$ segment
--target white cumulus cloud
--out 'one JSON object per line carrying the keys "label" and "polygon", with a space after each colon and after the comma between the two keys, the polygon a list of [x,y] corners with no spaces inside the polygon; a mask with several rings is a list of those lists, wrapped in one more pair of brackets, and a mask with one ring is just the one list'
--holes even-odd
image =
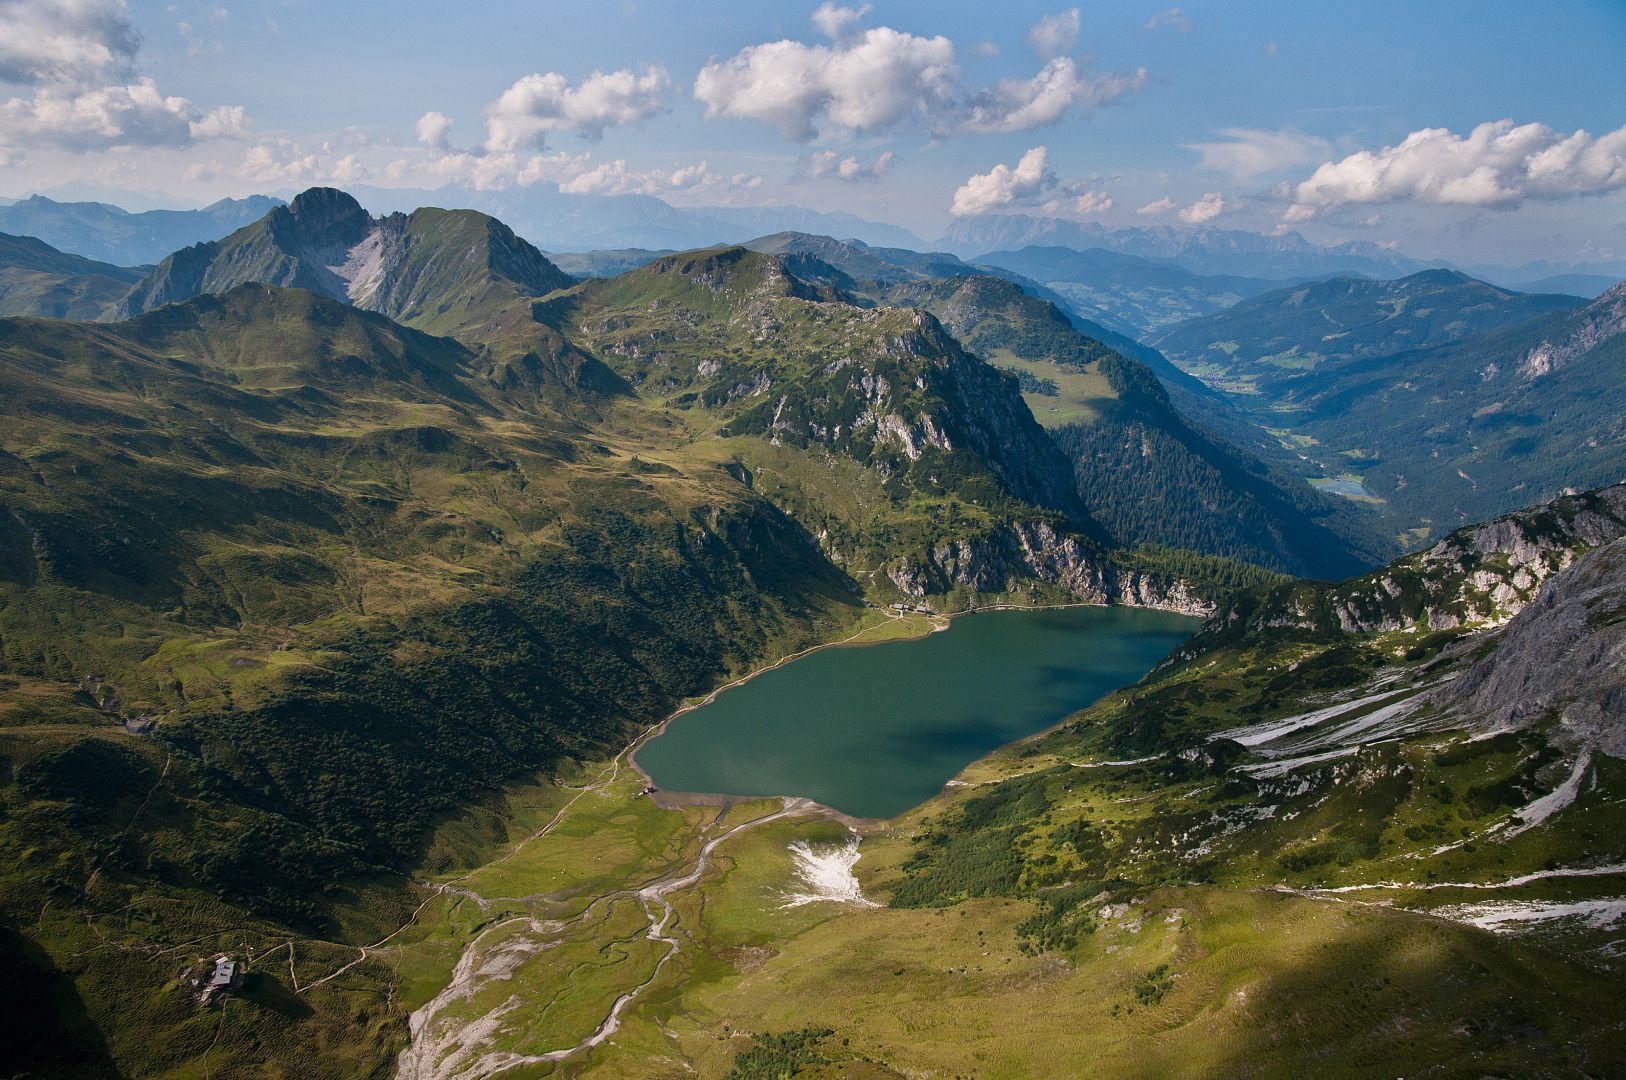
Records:
{"label": "white cumulus cloud", "polygon": [[25,84],[70,83],[80,86],[130,78],[140,38],[130,19],[125,0],[0,0],[0,81]]}
{"label": "white cumulus cloud", "polygon": [[840,6],[827,0],[816,9],[811,17],[813,24],[828,38],[833,41],[839,41],[848,36],[851,31],[871,10],[871,5],[867,4],[857,7]]}
{"label": "white cumulus cloud", "polygon": [[418,120],[415,127],[416,136],[419,142],[434,149],[447,149],[449,142],[449,132],[453,125],[452,119],[438,111],[432,110],[423,114]]}
{"label": "white cumulus cloud", "polygon": [[877,181],[888,171],[896,159],[894,152],[887,150],[868,163],[855,154],[844,155],[830,149],[805,155],[798,162],[796,175],[800,178],[812,180],[822,180],[833,179],[853,183]]}
{"label": "white cumulus cloud", "polygon": [[[542,181],[561,182],[570,179],[591,167],[591,155],[559,153],[537,154],[527,156],[511,153],[494,154],[457,150],[436,154],[422,167],[429,176],[443,180],[469,184],[479,190],[505,189],[515,185],[526,186]],[[389,174],[392,180],[402,180],[415,174],[414,166],[404,159],[389,165]]]}
{"label": "white cumulus cloud", "polygon": [[879,26],[826,47],[785,40],[749,46],[727,60],[709,63],[697,74],[693,95],[706,106],[706,116],[750,119],[773,125],[787,138],[805,143],[815,138],[819,121],[834,127],[863,132],[884,132],[914,113],[931,114],[952,96],[958,77],[953,44],[944,36],[922,37]]}
{"label": "white cumulus cloud", "polygon": [[81,151],[124,145],[184,147],[194,139],[194,123],[202,133],[225,126],[227,118],[203,116],[184,98],[163,95],[152,80],[144,78],[128,85],[82,90],[43,88],[27,98],[15,98],[0,104],[0,145],[14,150],[41,147]]}
{"label": "white cumulus cloud", "polygon": [[190,123],[190,135],[195,140],[220,139],[247,139],[250,134],[250,122],[244,106],[223,106],[212,110]]}
{"label": "white cumulus cloud", "polygon": [[338,160],[333,166],[330,173],[332,179],[340,183],[356,183],[369,179],[371,174],[365,164],[354,154],[349,154]]}
{"label": "white cumulus cloud", "polygon": [[1168,195],[1141,206],[1135,211],[1138,215],[1150,217],[1166,216],[1172,212],[1184,223],[1194,225],[1207,224],[1231,207],[1219,192],[1208,192],[1192,203],[1183,207]]}
{"label": "white cumulus cloud", "polygon": [[528,148],[541,149],[547,132],[570,131],[592,140],[599,138],[607,127],[642,123],[661,109],[671,81],[665,69],[657,65],[634,71],[595,72],[573,87],[565,76],[556,72],[528,74],[518,80],[486,109],[487,151],[502,153]]}
{"label": "white cumulus cloud", "polygon": [[632,194],[658,195],[693,192],[718,188],[751,189],[760,185],[761,177],[746,173],[722,174],[716,172],[705,162],[668,169],[635,170],[629,167],[626,161],[618,159],[589,168],[558,186],[562,193],[603,195]]}
{"label": "white cumulus cloud", "polygon": [[1026,130],[1056,122],[1072,110],[1088,113],[1144,86],[1148,77],[1144,67],[1132,73],[1117,73],[1091,77],[1082,76],[1072,58],[1058,57],[1049,61],[1033,79],[1003,79],[991,88],[975,94],[967,114],[956,130],[975,133],[1008,133]]}
{"label": "white cumulus cloud", "polygon": [[1000,162],[987,173],[971,175],[954,193],[950,210],[955,217],[967,217],[1008,209],[1035,207],[1049,213],[1091,214],[1104,212],[1113,206],[1113,200],[1107,193],[1091,189],[1086,181],[1063,182],[1048,165],[1048,147],[1038,146],[1027,151],[1013,168]]}
{"label": "white cumulus cloud", "polygon": [[322,164],[320,157],[313,153],[308,153],[296,144],[286,139],[264,140],[248,150],[235,172],[237,176],[259,183],[293,185],[309,181],[318,175]]}
{"label": "white cumulus cloud", "polygon": [[29,87],[24,94],[0,101],[0,159],[16,161],[34,148],[87,152],[126,147],[184,147],[198,140],[247,137],[250,121],[240,105],[203,110],[182,97],[164,94],[152,78],[135,74],[135,62],[140,42],[124,0],[0,0],[0,81]]}
{"label": "white cumulus cloud", "polygon": [[1626,189],[1626,126],[1597,137],[1581,129],[1567,135],[1538,123],[1518,125],[1507,119],[1477,125],[1466,137],[1441,127],[1416,130],[1399,143],[1373,152],[1364,150],[1320,165],[1312,175],[1292,189],[1292,203],[1282,220],[1292,222],[1308,220],[1327,209],[1350,204],[1370,205],[1406,200],[1429,204],[1509,209],[1531,200],[1546,200],[1601,194]]}
{"label": "white cumulus cloud", "polygon": [[1075,213],[1082,215],[1086,215],[1106,212],[1114,206],[1114,200],[1104,192],[1096,191],[1086,191],[1073,198],[1072,208]]}
{"label": "white cumulus cloud", "polygon": [[1220,192],[1209,192],[1193,203],[1181,209],[1178,214],[1179,219],[1187,224],[1196,225],[1204,224],[1215,219],[1228,207]]}
{"label": "white cumulus cloud", "polygon": [[1192,29],[1192,24],[1181,8],[1173,7],[1159,12],[1147,20],[1142,26],[1142,32],[1150,32],[1160,29],[1174,29],[1183,33],[1188,32]]}
{"label": "white cumulus cloud", "polygon": [[1042,17],[1032,26],[1027,36],[1028,42],[1041,59],[1048,59],[1071,51],[1078,38],[1081,28],[1080,9],[1074,8],[1058,14]]}
{"label": "white cumulus cloud", "polygon": [[1056,187],[1058,179],[1048,165],[1048,149],[1040,146],[1027,150],[1014,168],[1001,163],[988,172],[971,176],[954,193],[950,209],[951,214],[958,217],[974,216],[1015,205],[1036,202]]}
{"label": "white cumulus cloud", "polygon": [[[730,58],[705,65],[692,88],[710,118],[740,118],[769,124],[793,141],[810,142],[822,133],[885,133],[913,120],[935,135],[1020,132],[1056,122],[1071,112],[1086,114],[1146,85],[1146,70],[1092,76],[1070,57],[1055,55],[1031,78],[1005,79],[982,89],[963,87],[952,41],[943,36],[923,37],[883,27],[853,33],[854,9],[820,9],[815,18],[832,38],[830,45],[784,40],[749,46]],[[1078,13],[1059,16],[1063,30],[1046,30],[1045,41],[1060,41]]]}

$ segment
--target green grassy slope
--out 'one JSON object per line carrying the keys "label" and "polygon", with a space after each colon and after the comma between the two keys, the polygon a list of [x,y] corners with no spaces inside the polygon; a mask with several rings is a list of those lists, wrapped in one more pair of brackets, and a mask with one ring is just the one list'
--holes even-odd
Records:
{"label": "green grassy slope", "polygon": [[77,319],[96,319],[108,312],[138,276],[140,272],[62,252],[37,239],[0,233],[0,315]]}
{"label": "green grassy slope", "polygon": [[[110,325],[0,319],[0,394],[14,406],[0,442],[0,782],[0,893],[35,983],[52,988],[55,1023],[88,1034],[77,1042],[129,1073],[185,1076],[203,1069],[223,1031],[232,1054],[329,1076],[382,1074],[405,1032],[389,969],[355,958],[355,947],[387,936],[420,900],[402,874],[422,858],[472,858],[502,836],[506,815],[492,812],[440,856],[428,855],[434,825],[480,804],[503,781],[608,754],[676,704],[768,658],[835,636],[900,589],[880,565],[914,566],[954,540],[1043,525],[1073,556],[1153,602],[1172,569],[1214,590],[1261,579],[1242,567],[1148,551],[1116,556],[1063,527],[1076,502],[1067,468],[1006,378],[967,354],[925,313],[827,303],[764,255],[709,253],[542,301],[493,306],[488,341],[435,337],[312,291],[245,284]],[[276,956],[219,1015],[195,1009],[186,980],[215,951]],[[776,430],[759,397],[729,393],[764,378],[806,412],[801,433]],[[1068,598],[1067,587],[1028,568],[1023,600]],[[983,603],[979,587],[943,585],[942,606]],[[902,426],[850,434],[867,409]],[[550,373],[600,371],[612,393]],[[643,341],[662,345],[635,365],[627,351]]]}
{"label": "green grassy slope", "polygon": [[[200,1054],[213,1018],[196,1012],[164,972],[200,936],[217,948],[256,942],[367,940],[414,904],[393,872],[417,856],[430,823],[514,774],[605,752],[688,696],[766,655],[813,640],[856,616],[856,593],[800,528],[718,468],[643,470],[633,463],[644,427],[582,441],[564,421],[517,406],[479,369],[477,352],[305,292],[246,286],[112,326],[0,320],[0,386],[16,407],[0,448],[0,657],[8,674],[2,723],[6,911],[35,949],[42,980],[60,968],[121,1067],[160,1073]],[[321,997],[265,1004],[268,1034],[286,1005],[278,1060],[321,1060],[327,1075],[351,1075],[344,1054],[387,1054],[367,1033],[392,1019],[387,1006],[353,1013]],[[118,721],[136,715],[158,721],[149,736],[126,735]]]}
{"label": "green grassy slope", "polygon": [[1022,403],[1013,382],[964,353],[933,317],[907,308],[857,308],[793,275],[782,260],[736,247],[669,257],[617,278],[590,282],[545,304],[542,315],[615,368],[646,397],[685,412],[723,436],[749,436],[792,447],[828,449],[877,472],[893,498],[953,496],[974,506],[1010,513],[1018,502],[1050,509],[1090,529],[1089,519],[1070,482],[1069,468]]}
{"label": "green grassy slope", "polygon": [[940,252],[926,253],[897,248],[872,247],[861,242],[795,232],[783,232],[757,238],[741,245],[751,250],[784,257],[793,271],[806,276],[831,275],[831,283],[862,289],[870,289],[912,281],[972,274],[977,270],[953,255]]}
{"label": "green grassy slope", "polygon": [[[636,733],[683,701],[776,656],[868,626],[902,628],[865,603],[956,609],[990,602],[1092,599],[1192,605],[1277,578],[1224,560],[1098,540],[1073,468],[1032,415],[1013,377],[983,363],[922,307],[865,307],[831,284],[801,280],[782,258],[734,248],[672,256],[625,275],[542,294],[503,269],[525,260],[485,218],[431,210],[411,216],[443,244],[404,249],[375,284],[405,319],[451,332],[439,338],[315,291],[245,283],[110,325],[0,319],[0,397],[13,404],[0,443],[0,895],[11,933],[0,945],[52,1005],[37,1022],[64,1035],[26,1064],[37,1073],[218,1074],[388,1075],[408,1033],[404,1014],[443,990],[464,941],[498,915],[588,914],[561,950],[537,953],[537,994],[565,991],[559,1005],[518,1016],[536,1046],[590,1018],[653,953],[630,892],[589,903],[679,864],[717,815],[658,812],[629,773],[586,797],[579,786]],[[683,1053],[718,1074],[752,1051],[706,1029],[710,993],[732,994],[726,950],[760,948],[767,908],[742,909],[723,887],[718,910],[734,910],[698,967],[681,1038],[717,1044]],[[871,1040],[858,1052],[828,1044],[811,1055],[891,1072],[970,1066],[942,1045],[845,1023],[824,1025]],[[862,978],[884,998],[893,962],[929,987],[932,908],[900,908],[896,947],[872,949]],[[252,981],[217,1013],[193,1005],[187,983],[217,950],[255,957]],[[802,1044],[767,1037],[812,1026],[789,1014],[816,991],[810,983],[772,1017],[730,998],[769,1064]],[[1100,381],[1103,413],[1157,405],[1154,389],[1113,383],[1110,351],[1059,373]],[[306,237],[348,238],[361,224],[333,198],[298,205]],[[895,838],[874,865],[888,894],[932,873]],[[1210,903],[1203,941],[1217,943],[1261,909]],[[242,262],[300,273],[331,265],[248,244]],[[495,908],[455,891],[461,874],[503,849],[484,871]],[[1041,326],[1008,313],[964,330],[978,341]],[[802,959],[840,944],[808,911]],[[667,987],[635,1037],[662,1041]],[[985,912],[984,930],[1015,932],[1012,908]],[[604,1052],[605,1066],[634,1076],[645,1058]],[[1092,349],[1051,317],[1048,340]],[[949,935],[963,968],[982,942]],[[784,866],[782,843],[744,876]],[[1130,970],[1105,959],[1094,975],[1124,978]],[[585,816],[558,815],[580,795]]]}

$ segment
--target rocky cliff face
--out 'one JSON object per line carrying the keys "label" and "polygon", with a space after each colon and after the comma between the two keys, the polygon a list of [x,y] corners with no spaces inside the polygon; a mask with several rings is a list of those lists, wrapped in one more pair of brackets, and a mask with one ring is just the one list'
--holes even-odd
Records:
{"label": "rocky cliff face", "polygon": [[1472,728],[1488,731],[1524,728],[1550,720],[1558,721],[1556,739],[1599,749],[1618,757],[1626,757],[1626,541],[1625,537],[1590,550],[1544,583],[1534,600],[1509,623],[1492,652],[1433,697],[1437,705],[1466,719]]}
{"label": "rocky cliff face", "polygon": [[867,338],[874,344],[833,357],[821,366],[782,379],[762,401],[729,423],[730,434],[753,434],[803,447],[822,445],[875,468],[884,477],[928,489],[959,490],[986,503],[991,493],[979,493],[971,474],[987,469],[1009,495],[1029,504],[1059,511],[1083,529],[1096,529],[1074,487],[1071,465],[1033,418],[1012,380],[965,352],[929,312],[884,309],[868,311],[841,305],[823,305],[823,318],[848,325],[841,331],[855,341]]}
{"label": "rocky cliff face", "polygon": [[1534,379],[1551,373],[1626,331],[1626,281],[1614,286],[1578,312],[1575,318],[1562,334],[1545,339],[1529,351],[1520,367],[1520,372],[1525,378]]}
{"label": "rocky cliff face", "polygon": [[1076,536],[1065,534],[1042,522],[1012,522],[980,537],[940,542],[923,558],[904,559],[886,568],[887,577],[905,594],[924,599],[957,586],[991,593],[1016,591],[1024,580],[1034,579],[1060,586],[1086,602],[1155,608],[1199,616],[1212,615],[1215,605],[1195,594],[1186,583],[1115,567],[1099,548]]}
{"label": "rocky cliff face", "polygon": [[1461,628],[1490,629],[1508,622],[1533,600],[1544,581],[1569,566],[1579,554],[1626,536],[1626,483],[1563,498],[1459,530],[1429,549],[1367,575],[1334,585],[1302,582],[1236,601],[1206,628],[1203,635],[1218,643],[1252,632],[1285,629],[1360,634],[1420,628],[1436,631]]}

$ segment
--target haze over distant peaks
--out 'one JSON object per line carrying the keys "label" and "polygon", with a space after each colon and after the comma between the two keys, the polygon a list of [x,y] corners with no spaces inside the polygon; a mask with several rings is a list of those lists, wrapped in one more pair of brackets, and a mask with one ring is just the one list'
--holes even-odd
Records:
{"label": "haze over distant peaks", "polygon": [[200,210],[156,210],[134,213],[109,204],[97,202],[59,202],[40,194],[0,207],[0,231],[36,237],[61,250],[121,266],[153,264],[181,247],[217,238],[264,215],[283,200],[263,195],[222,199]]}
{"label": "haze over distant peaks", "polygon": [[1016,214],[993,214],[958,220],[936,245],[967,258],[998,250],[1046,244],[1081,249],[1100,248],[1175,262],[1198,273],[1287,278],[1352,272],[1381,277],[1397,276],[1420,269],[1422,264],[1402,254],[1361,240],[1330,246],[1314,245],[1297,232],[1271,235],[1209,227],[1109,228],[1094,222]]}
{"label": "haze over distant peaks", "polygon": [[1430,269],[1394,281],[1344,277],[1296,284],[1256,295],[1209,317],[1189,320],[1147,340],[1211,382],[1259,387],[1286,383],[1326,362],[1386,354],[1464,338],[1581,305],[1580,297],[1514,293],[1449,269]]}

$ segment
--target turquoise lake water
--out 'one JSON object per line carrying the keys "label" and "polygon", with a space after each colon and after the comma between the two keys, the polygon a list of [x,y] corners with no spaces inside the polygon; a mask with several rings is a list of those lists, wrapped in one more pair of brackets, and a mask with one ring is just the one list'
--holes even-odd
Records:
{"label": "turquoise lake water", "polygon": [[1196,630],[1198,619],[1162,612],[1128,608],[1082,608],[978,613],[954,619],[950,629],[916,640],[821,650],[721,693],[712,703],[680,716],[636,753],[637,762],[665,790],[753,796],[802,795],[856,817],[892,817],[928,799],[968,764],[1003,745],[1044,729],[1117,688],[1133,683]]}

